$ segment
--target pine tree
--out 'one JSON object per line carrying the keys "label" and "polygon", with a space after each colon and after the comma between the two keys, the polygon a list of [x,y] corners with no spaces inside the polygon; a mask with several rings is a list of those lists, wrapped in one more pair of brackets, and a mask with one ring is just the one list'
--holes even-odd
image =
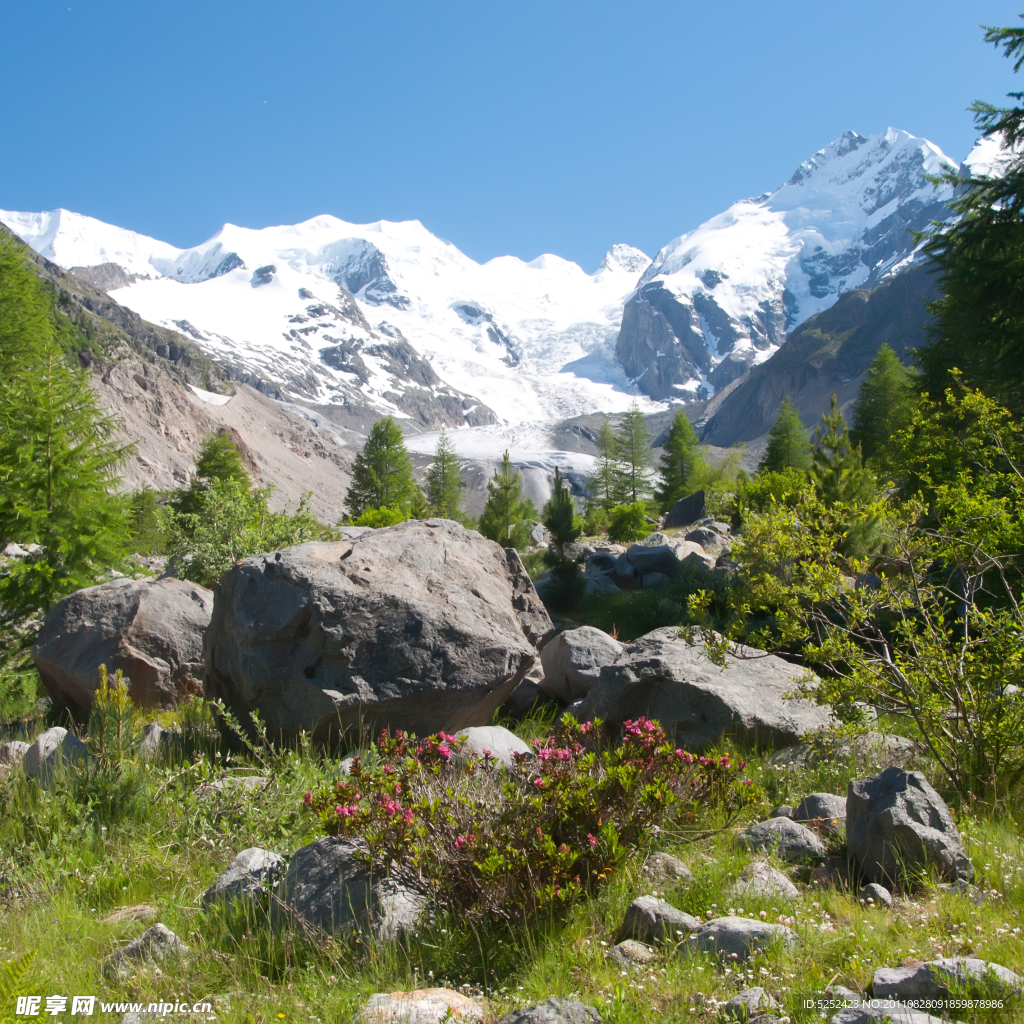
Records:
{"label": "pine tree", "polygon": [[594,474],[588,479],[588,508],[608,510],[622,500],[622,481],[617,459],[616,438],[609,419],[605,418],[600,427],[596,443],[597,455]]}
{"label": "pine tree", "polygon": [[865,462],[881,465],[885,460],[885,446],[895,434],[909,426],[914,412],[913,378],[911,373],[900,361],[891,347],[883,342],[860,387],[854,409],[854,423],[851,433],[852,441],[860,446]]}
{"label": "pine tree", "polygon": [[759,471],[781,472],[787,469],[807,470],[811,464],[811,455],[808,437],[795,406],[787,396],[781,404],[774,424],[770,431],[767,448],[759,466]]}
{"label": "pine tree", "polygon": [[852,506],[862,505],[872,500],[875,490],[873,477],[864,467],[859,447],[853,444],[843,414],[838,406],[837,395],[833,391],[829,413],[822,413],[822,423],[817,427],[813,450],[812,481],[819,498],[828,506],[840,503]]}
{"label": "pine tree", "polygon": [[392,418],[388,416],[376,422],[372,428],[362,450],[354,460],[352,482],[346,494],[346,505],[352,519],[357,518],[368,510],[384,507],[397,508],[406,511],[415,493],[415,484],[411,461],[405,446],[403,434]]}
{"label": "pine tree", "polygon": [[421,521],[431,517],[432,512],[427,499],[421,487],[417,487],[414,495],[409,507],[409,518]]}
{"label": "pine tree", "polygon": [[615,433],[615,451],[620,470],[624,502],[635,504],[644,501],[651,494],[650,467],[651,462],[650,442],[645,419],[635,399],[623,416]]}
{"label": "pine tree", "polygon": [[0,538],[22,544],[40,544],[40,556],[9,564],[0,585],[0,605],[7,616],[20,616],[46,610],[67,593],[94,583],[100,572],[123,563],[132,529],[125,500],[113,493],[119,482],[117,472],[132,450],[116,442],[116,423],[100,411],[85,372],[71,364],[60,341],[69,339],[70,328],[53,310],[51,297],[30,268],[20,244],[0,241]]}
{"label": "pine tree", "polygon": [[170,501],[171,508],[178,513],[191,514],[199,512],[211,487],[220,484],[245,492],[251,488],[251,480],[243,462],[241,454],[234,442],[226,432],[222,430],[205,438],[201,445],[196,464],[196,471],[187,488],[177,493]]}
{"label": "pine tree", "polygon": [[[1000,173],[962,178],[954,168],[945,173],[944,182],[957,190],[949,209],[959,220],[934,226],[925,248],[941,272],[938,285],[943,298],[929,305],[933,316],[929,343],[917,350],[916,359],[922,371],[922,388],[938,401],[952,382],[950,370],[959,369],[964,383],[998,400],[1019,418],[1024,414],[1024,277],[1019,270],[1024,263],[1024,127],[1024,107],[1019,105],[1024,93],[1009,93],[1018,104],[1004,109],[979,101],[971,105],[980,134],[1001,143],[1003,153],[1009,154]],[[985,41],[1003,49],[1004,56],[1014,60],[1014,73],[1024,67],[1024,28],[986,28]]]}
{"label": "pine tree", "polygon": [[679,410],[674,418],[664,445],[660,468],[662,483],[655,496],[661,512],[668,512],[679,499],[692,492],[691,481],[699,474],[704,462],[698,437],[685,412]]}
{"label": "pine tree", "polygon": [[579,536],[582,530],[582,523],[576,512],[570,491],[556,466],[554,483],[551,496],[543,509],[543,524],[550,532],[561,560],[565,560],[564,545],[574,542]]}
{"label": "pine tree", "polygon": [[487,484],[488,496],[480,518],[479,531],[486,537],[504,545],[521,549],[529,546],[529,531],[526,521],[535,517],[536,512],[531,502],[523,500],[518,469],[513,470],[507,449],[504,454],[501,467],[495,470],[493,478]]}
{"label": "pine tree", "polygon": [[442,518],[457,520],[460,515],[462,479],[460,464],[453,445],[446,432],[442,431],[435,450],[434,461],[426,475],[426,499],[432,514]]}

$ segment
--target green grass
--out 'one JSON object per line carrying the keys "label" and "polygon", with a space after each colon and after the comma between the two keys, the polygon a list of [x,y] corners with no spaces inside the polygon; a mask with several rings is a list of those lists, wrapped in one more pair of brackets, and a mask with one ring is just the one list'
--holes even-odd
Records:
{"label": "green grass", "polygon": [[[802,942],[796,950],[760,955],[746,964],[722,966],[705,956],[665,949],[647,969],[625,971],[605,956],[627,905],[651,889],[635,856],[601,891],[560,918],[543,919],[516,930],[468,925],[464,919],[441,919],[405,946],[346,941],[310,942],[298,934],[272,931],[258,913],[200,909],[201,894],[238,851],[254,844],[288,854],[316,837],[313,818],[302,810],[302,793],[337,772],[337,763],[311,752],[287,754],[271,764],[271,783],[263,792],[204,798],[198,788],[218,775],[261,768],[249,756],[222,757],[201,722],[189,723],[190,751],[145,766],[133,761],[86,783],[78,771],[65,771],[49,793],[14,772],[0,787],[0,959],[37,953],[24,990],[148,1002],[174,995],[214,1002],[219,1021],[351,1021],[368,994],[440,984],[487,996],[489,1016],[550,995],[574,995],[596,1006],[610,1024],[640,1024],[656,1015],[670,1022],[718,1020],[708,998],[724,999],[753,984],[763,984],[783,1003],[794,1024],[822,1019],[801,1003],[830,981],[863,989],[876,967],[953,953],[981,956],[1019,971],[1024,964],[1021,913],[1024,908],[1024,844],[1012,820],[962,819],[961,825],[983,889],[998,892],[977,905],[965,896],[944,893],[928,878],[893,910],[866,908],[846,891],[812,889],[795,901],[732,896],[730,888],[750,857],[735,841],[740,823],[701,839],[713,821],[695,818],[684,833],[663,836],[664,846],[691,866],[694,884],[657,891],[681,910],[703,916],[735,912],[790,919]],[[144,968],[125,982],[103,980],[98,969],[102,958],[147,928],[147,922],[106,920],[112,909],[147,903],[196,953],[163,976]],[[817,788],[844,793],[847,779],[876,769],[870,765],[831,760],[808,769],[773,768],[764,754],[751,753],[749,772],[764,794],[757,816],[772,803],[791,803]],[[998,1011],[954,1014],[963,1021],[1024,1021],[1020,1005]],[[515,727],[532,736],[548,726],[538,718]]]}

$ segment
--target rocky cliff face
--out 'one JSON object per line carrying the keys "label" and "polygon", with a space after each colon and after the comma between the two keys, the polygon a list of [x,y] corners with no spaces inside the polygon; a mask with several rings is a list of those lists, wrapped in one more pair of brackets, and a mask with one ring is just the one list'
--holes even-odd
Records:
{"label": "rocky cliff face", "polygon": [[914,262],[914,232],[948,216],[949,188],[935,189],[928,177],[953,164],[932,143],[891,128],[868,138],[849,131],[798,168],[789,182],[772,192],[740,203],[661,250],[626,303],[615,354],[643,392],[657,399],[705,400],[775,353],[794,329],[854,289],[873,286]]}

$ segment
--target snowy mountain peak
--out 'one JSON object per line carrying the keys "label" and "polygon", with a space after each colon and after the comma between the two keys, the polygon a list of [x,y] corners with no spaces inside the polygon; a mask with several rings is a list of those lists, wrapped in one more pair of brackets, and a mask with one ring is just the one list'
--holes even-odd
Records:
{"label": "snowy mountain peak", "polygon": [[637,291],[627,303],[616,351],[627,372],[651,397],[689,399],[708,396],[772,354],[785,341],[786,331],[833,304],[844,291],[872,284],[914,257],[913,230],[922,230],[934,219],[945,219],[951,189],[935,187],[929,178],[956,164],[929,141],[891,127],[873,136],[847,131],[800,165],[787,183],[762,196],[740,202],[663,248],[641,277]]}
{"label": "snowy mountain peak", "polygon": [[640,250],[632,246],[620,243],[614,245],[604,254],[598,268],[598,274],[603,271],[622,272],[633,274],[642,273],[651,263],[650,258]]}

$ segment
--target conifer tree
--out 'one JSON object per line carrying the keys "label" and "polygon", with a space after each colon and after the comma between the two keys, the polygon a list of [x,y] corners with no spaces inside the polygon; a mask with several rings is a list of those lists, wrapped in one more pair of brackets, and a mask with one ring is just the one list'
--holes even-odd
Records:
{"label": "conifer tree", "polygon": [[409,508],[409,518],[421,521],[431,517],[432,512],[427,499],[421,487],[417,487]]}
{"label": "conifer tree", "polygon": [[767,448],[759,466],[758,471],[781,472],[787,469],[806,470],[811,466],[811,453],[808,437],[795,406],[787,395],[781,404],[774,424],[770,431]]}
{"label": "conifer tree", "polygon": [[225,431],[219,431],[204,438],[197,458],[195,474],[186,489],[178,492],[170,501],[171,508],[177,513],[192,514],[200,511],[211,487],[224,484],[227,488],[247,492],[251,487],[251,480],[235,443]]}
{"label": "conifer tree", "polygon": [[853,442],[860,445],[865,462],[882,465],[885,461],[885,447],[895,434],[909,426],[913,417],[914,401],[911,385],[913,378],[910,371],[902,364],[888,343],[883,343],[871,364],[860,387],[855,405],[851,435]]}
{"label": "conifer tree", "polygon": [[487,484],[488,497],[480,518],[479,529],[484,536],[503,545],[521,549],[529,546],[529,530],[526,521],[537,516],[532,502],[523,500],[519,471],[512,468],[509,453],[505,450],[501,467],[495,470],[493,478]]}
{"label": "conifer tree", "polygon": [[462,479],[460,464],[453,445],[446,432],[442,431],[435,450],[434,461],[426,475],[426,499],[432,514],[442,518],[457,520],[460,515]]}
{"label": "conifer tree", "polygon": [[870,472],[864,468],[859,447],[853,444],[844,416],[838,406],[837,395],[833,391],[829,413],[822,413],[822,423],[817,427],[813,450],[812,481],[819,497],[828,507],[840,501],[845,504],[858,505],[870,501],[874,493],[874,482]]}
{"label": "conifer tree", "polygon": [[616,439],[609,419],[605,418],[600,427],[596,443],[597,455],[594,474],[588,479],[588,507],[592,506],[607,511],[622,500],[622,477],[617,460]]}
{"label": "conifer tree", "polygon": [[559,559],[565,560],[564,545],[574,542],[579,536],[582,530],[582,522],[576,514],[571,494],[557,467],[551,496],[543,509],[543,525],[548,529],[557,548]]}
{"label": "conifer tree", "polygon": [[403,434],[389,415],[374,424],[361,451],[354,460],[352,482],[346,493],[346,505],[350,515],[354,520],[368,510],[386,507],[407,511],[416,489],[411,461],[405,446]]}
{"label": "conifer tree", "polygon": [[33,272],[20,245],[11,240],[0,242],[0,539],[42,546],[40,556],[9,564],[0,585],[0,605],[7,616],[20,616],[45,611],[68,592],[93,584],[102,571],[122,564],[132,530],[126,501],[112,492],[118,483],[118,470],[132,450],[116,442],[116,423],[100,411],[85,372],[70,363],[61,344],[72,329],[53,310],[51,297]]}
{"label": "conifer tree", "polygon": [[648,498],[651,492],[650,469],[651,462],[650,442],[645,419],[635,399],[623,416],[615,433],[615,450],[621,474],[622,497],[625,502],[636,504]]}
{"label": "conifer tree", "polygon": [[703,465],[703,460],[697,435],[684,411],[679,410],[672,423],[664,444],[660,467],[662,481],[655,496],[661,511],[668,512],[677,501],[691,492],[690,482],[696,477]]}

